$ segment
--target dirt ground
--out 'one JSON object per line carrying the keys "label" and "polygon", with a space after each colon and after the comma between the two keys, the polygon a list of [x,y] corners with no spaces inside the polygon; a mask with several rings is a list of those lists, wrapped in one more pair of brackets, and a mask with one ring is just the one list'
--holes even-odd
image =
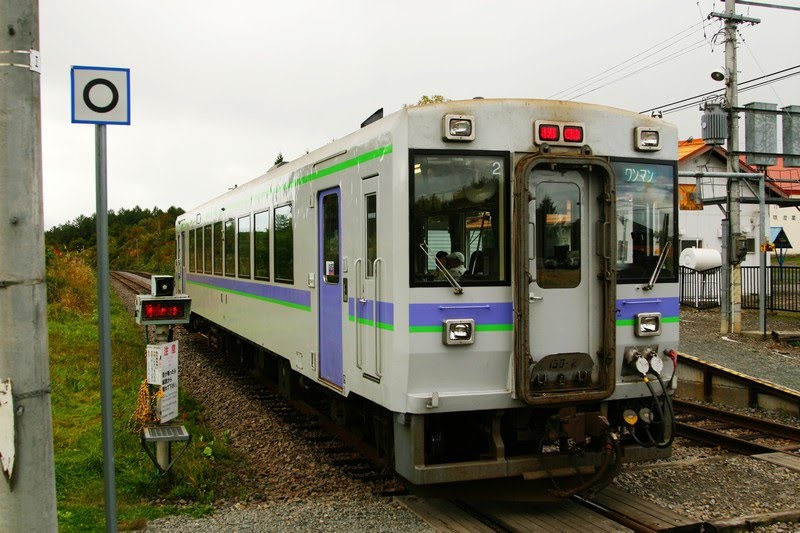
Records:
{"label": "dirt ground", "polygon": [[[749,375],[800,391],[800,342],[777,341],[771,336],[771,331],[789,331],[800,332],[800,313],[767,312],[767,338],[762,335],[741,333],[737,334],[720,332],[721,317],[719,308],[706,310],[699,310],[688,307],[682,307],[680,317],[680,351]],[[758,311],[747,309],[742,311],[742,331],[756,332],[758,328]]]}

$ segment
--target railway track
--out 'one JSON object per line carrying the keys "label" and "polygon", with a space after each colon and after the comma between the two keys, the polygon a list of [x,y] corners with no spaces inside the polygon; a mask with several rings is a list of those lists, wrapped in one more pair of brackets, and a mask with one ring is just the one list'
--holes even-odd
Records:
{"label": "railway track", "polygon": [[679,435],[692,440],[722,447],[730,451],[746,455],[773,453],[794,452],[800,450],[800,428],[726,411],[709,406],[675,399],[674,404],[677,416],[677,430]]}
{"label": "railway track", "polygon": [[[416,495],[380,461],[377,453],[324,414],[330,410],[330,405],[321,400],[305,401],[287,399],[276,385],[267,383],[261,378],[244,373],[236,357],[221,355],[211,339],[193,333],[193,342],[199,345],[207,362],[222,370],[235,386],[246,391],[277,416],[311,447],[322,451],[328,458],[328,462],[350,477],[366,484],[375,495],[395,497],[440,531],[524,531],[531,530],[554,531],[701,531],[702,524],[635,497],[613,485],[592,498],[577,497],[572,500],[546,505],[518,502],[467,501],[429,498]],[[691,439],[729,448],[738,453],[775,455],[800,449],[800,430],[793,428],[682,401],[675,400],[676,411],[681,412],[678,433]],[[114,278],[135,293],[149,292],[149,281],[128,273],[114,273]],[[722,443],[733,441],[735,446]]]}
{"label": "railway track", "polygon": [[114,280],[119,282],[132,291],[137,294],[148,293],[150,292],[150,281],[149,276],[145,277],[144,275],[140,274],[122,271],[112,271],[109,276]]}

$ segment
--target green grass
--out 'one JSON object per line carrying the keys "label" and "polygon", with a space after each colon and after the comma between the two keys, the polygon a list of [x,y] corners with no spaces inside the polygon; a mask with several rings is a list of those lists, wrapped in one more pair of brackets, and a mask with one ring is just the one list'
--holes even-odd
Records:
{"label": "green grass", "polygon": [[[243,497],[245,490],[237,480],[235,462],[230,453],[226,435],[215,435],[201,424],[203,406],[187,395],[181,393],[179,403],[182,420],[193,437],[192,444],[167,477],[158,477],[156,469],[141,447],[140,434],[129,430],[129,420],[136,407],[138,389],[145,376],[146,362],[144,341],[129,312],[113,297],[111,322],[115,463],[118,518],[122,529],[140,526],[147,520],[171,514],[203,515],[211,511],[211,505],[216,499]],[[59,525],[60,531],[103,531],[105,523],[97,316],[84,316],[51,306],[49,321],[54,446]]]}
{"label": "green grass", "polygon": [[[800,255],[786,255],[784,258],[784,266],[800,266]],[[772,262],[772,266],[778,266],[778,262],[777,258],[773,257]]]}

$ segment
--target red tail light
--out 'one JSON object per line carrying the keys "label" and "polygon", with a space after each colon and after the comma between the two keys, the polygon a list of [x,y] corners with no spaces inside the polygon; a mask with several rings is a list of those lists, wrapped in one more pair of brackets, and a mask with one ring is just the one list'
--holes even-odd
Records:
{"label": "red tail light", "polygon": [[560,137],[560,130],[559,126],[555,125],[547,124],[539,124],[539,140],[544,141],[557,142]]}
{"label": "red tail light", "polygon": [[564,126],[564,141],[568,142],[581,143],[583,142],[584,135],[583,128],[579,126]]}

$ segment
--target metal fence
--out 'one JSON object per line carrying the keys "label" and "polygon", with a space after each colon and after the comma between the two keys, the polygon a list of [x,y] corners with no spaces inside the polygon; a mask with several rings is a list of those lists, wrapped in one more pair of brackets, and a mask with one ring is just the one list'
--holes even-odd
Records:
{"label": "metal fence", "polygon": [[[795,311],[800,311],[800,267],[787,267],[771,266],[766,268],[766,294],[765,305],[768,310]],[[759,267],[742,267],[742,308],[759,308]]]}
{"label": "metal fence", "polygon": [[680,296],[680,304],[700,309],[708,309],[720,306],[720,285],[721,267],[714,268],[702,271],[698,271],[681,265],[679,278]]}
{"label": "metal fence", "polygon": [[[680,304],[700,309],[707,309],[720,306],[720,285],[721,267],[700,271],[681,266],[679,279],[680,289]],[[779,310],[800,312],[800,267],[787,267],[771,266],[766,268],[766,296],[765,303],[766,309],[773,311]],[[742,293],[741,302],[742,308],[758,309],[760,296],[759,267],[746,266],[742,268]]]}

